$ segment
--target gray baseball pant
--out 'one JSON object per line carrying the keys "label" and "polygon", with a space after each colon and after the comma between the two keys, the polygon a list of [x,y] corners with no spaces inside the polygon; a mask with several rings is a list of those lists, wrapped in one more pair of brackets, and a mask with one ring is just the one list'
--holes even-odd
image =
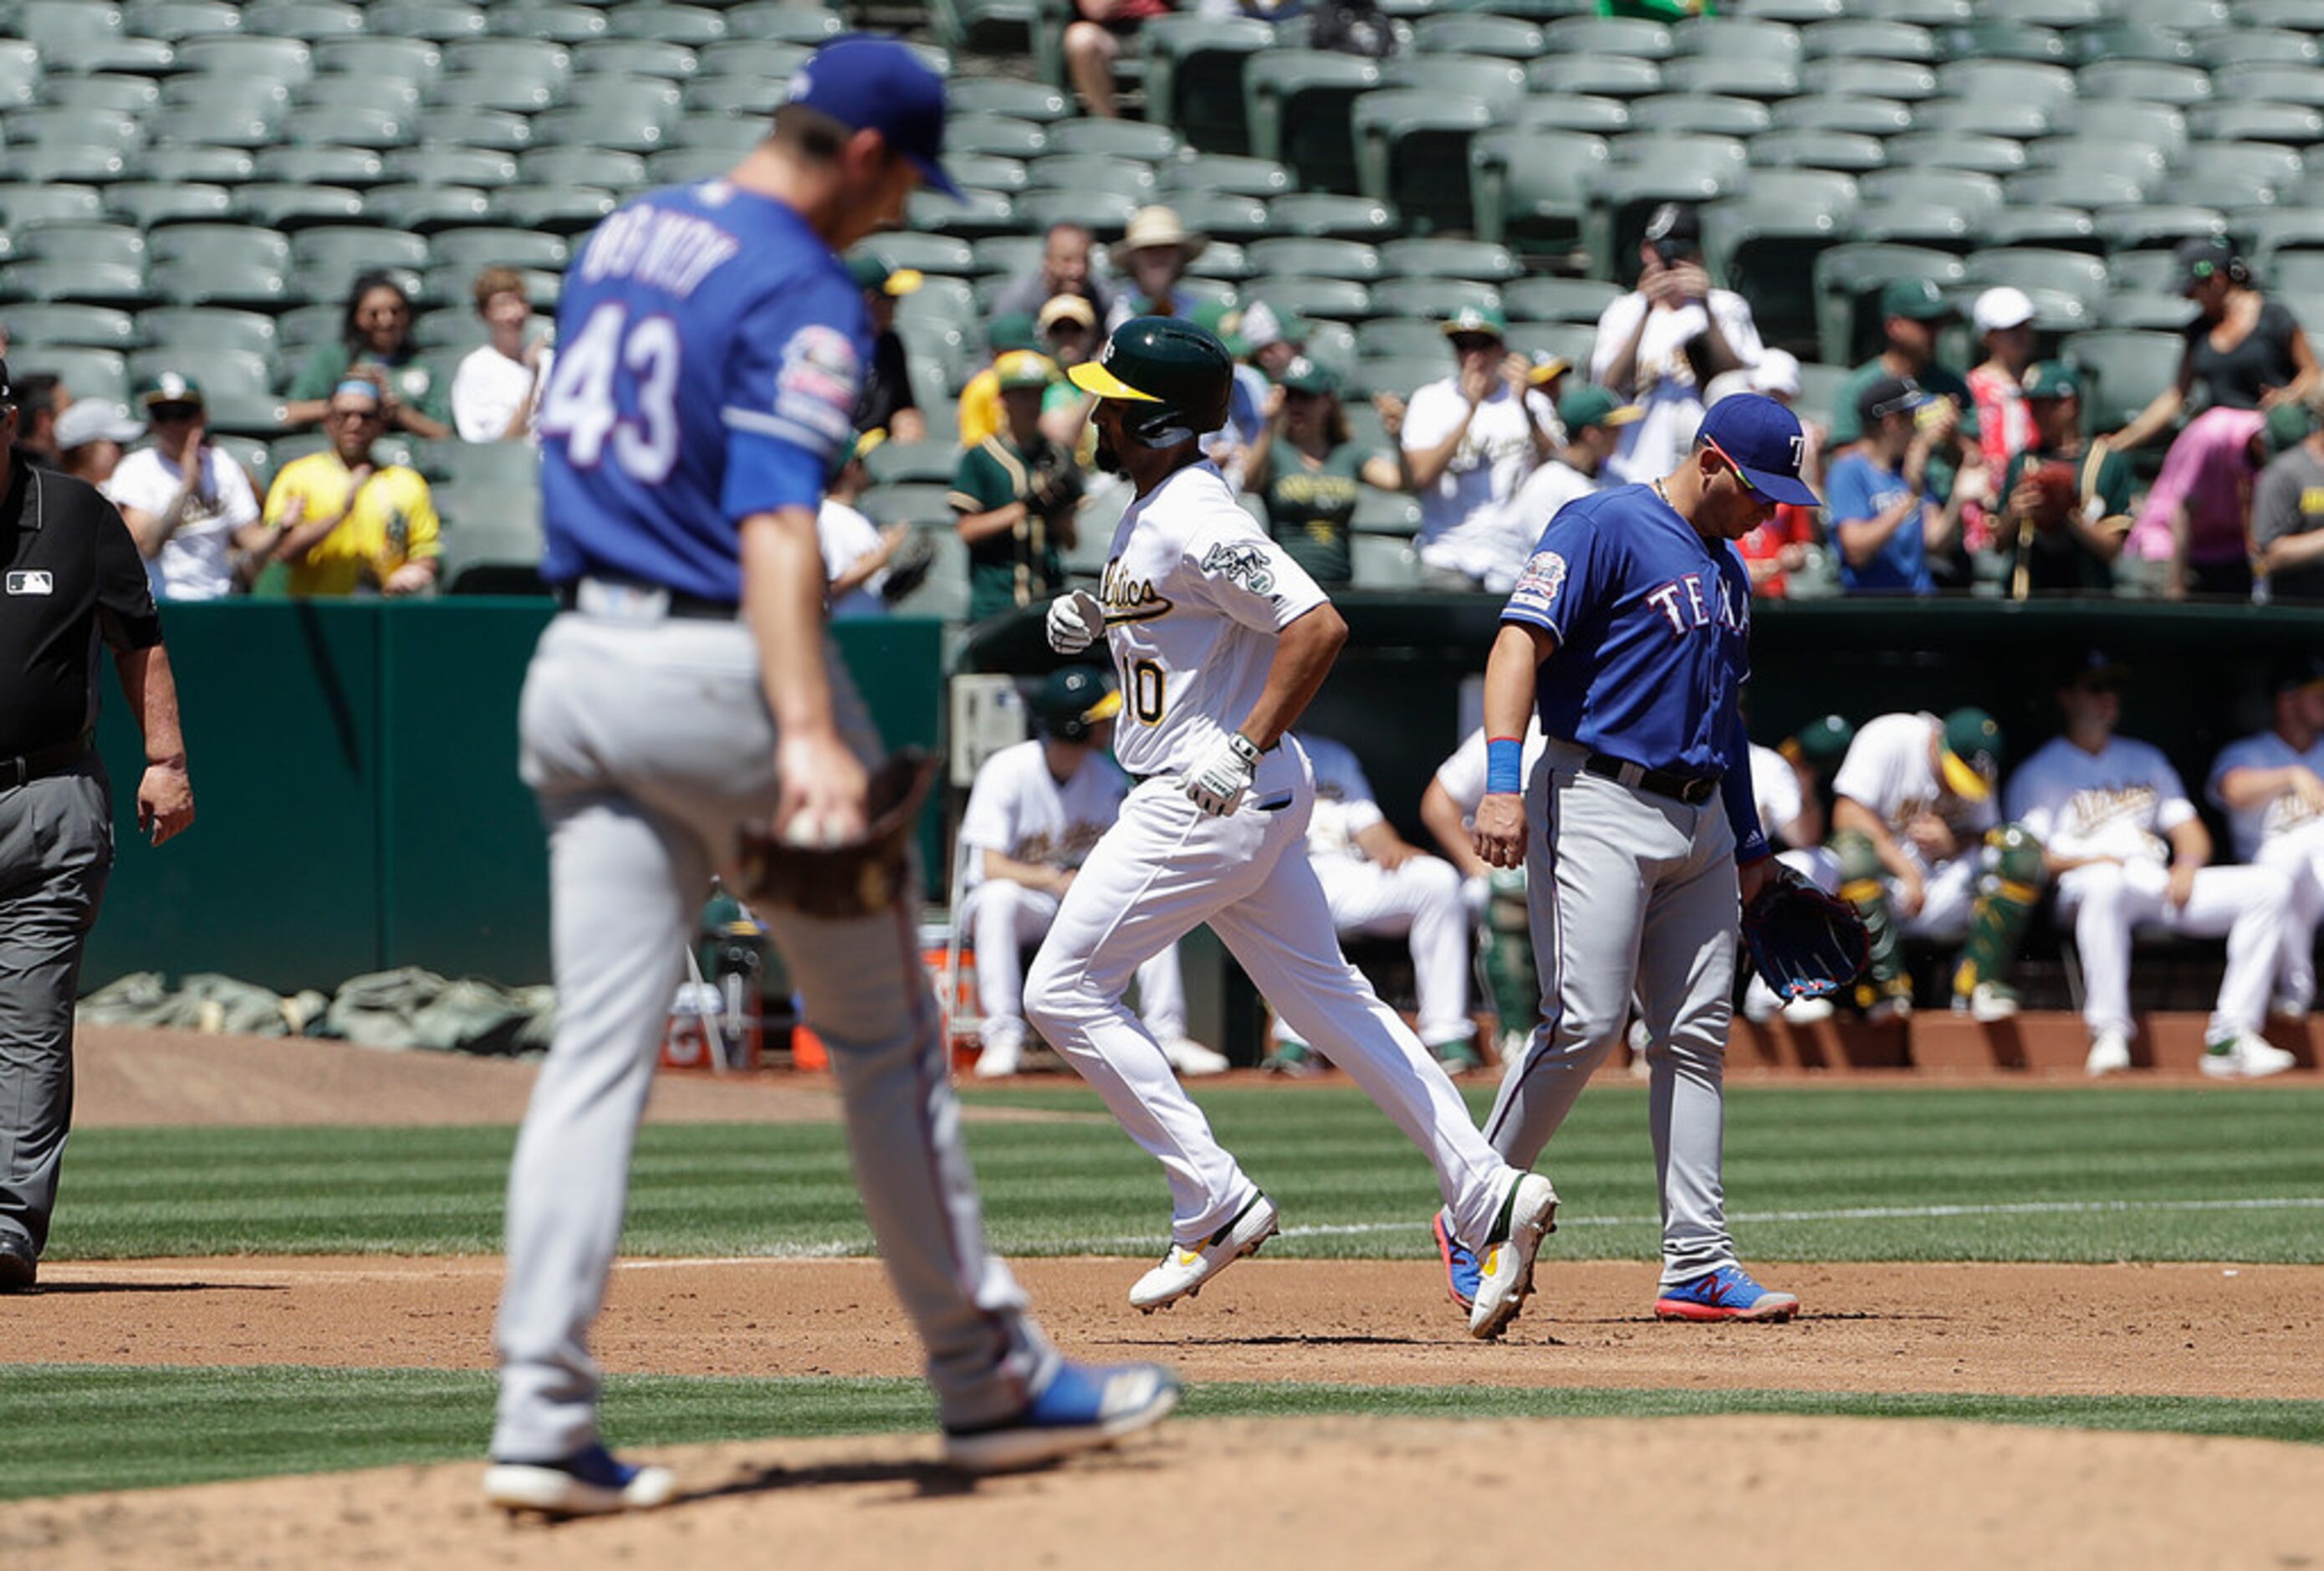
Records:
{"label": "gray baseball pant", "polygon": [[1530,1167],[1566,1117],[1591,1076],[1623,1039],[1635,993],[1651,1072],[1649,1110],[1664,1231],[1664,1286],[1682,1284],[1736,1260],[1722,1209],[1723,1059],[1730,1017],[1738,901],[1732,833],[1719,797],[1695,807],[1579,771],[1582,750],[1554,742],[1527,783],[1527,891],[1536,966],[1542,984],[1541,1015],[1523,1053],[1509,1061],[1484,1132],[1513,1166]]}
{"label": "gray baseball pant", "polygon": [[[777,801],[774,726],[761,688],[755,643],[741,623],[621,621],[567,614],[554,620],[537,648],[521,702],[521,774],[540,798],[550,846],[552,947],[559,1022],[519,1138],[508,1189],[506,1284],[495,1330],[503,1370],[493,1455],[512,1462],[560,1459],[595,1440],[599,1372],[586,1345],[619,1241],[632,1151],[683,958],[712,871],[731,861],[741,824],[770,819]],[[944,1423],[965,1427],[1010,1418],[1049,1379],[1058,1357],[1026,1311],[1024,1294],[983,1242],[980,1205],[962,1142],[935,1000],[917,955],[915,890],[890,910],[862,919],[825,920],[761,910],[802,995],[807,1016],[829,1047],[843,1097],[857,1184],[894,1288],[923,1338]],[[842,723],[860,755],[876,757],[876,735],[833,655]]]}

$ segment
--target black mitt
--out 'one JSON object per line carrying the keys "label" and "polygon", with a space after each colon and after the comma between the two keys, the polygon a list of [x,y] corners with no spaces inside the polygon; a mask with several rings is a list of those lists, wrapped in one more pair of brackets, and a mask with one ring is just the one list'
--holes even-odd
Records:
{"label": "black mitt", "polygon": [[1870,938],[1861,917],[1850,904],[1821,891],[1788,866],[1777,863],[1764,885],[1743,910],[1740,930],[1763,980],[1783,1002],[1829,996],[1853,981],[1866,967]]}
{"label": "black mitt", "polygon": [[1032,511],[1046,516],[1071,510],[1079,503],[1084,493],[1083,478],[1078,468],[1068,462],[1036,470],[1028,482],[1026,499]]}
{"label": "black mitt", "polygon": [[872,775],[867,790],[865,831],[860,839],[835,847],[793,845],[763,828],[747,827],[741,836],[737,894],[749,905],[834,919],[862,918],[888,910],[903,893],[911,874],[910,843],[921,806],[938,770],[939,759],[923,748],[906,748],[894,754]]}

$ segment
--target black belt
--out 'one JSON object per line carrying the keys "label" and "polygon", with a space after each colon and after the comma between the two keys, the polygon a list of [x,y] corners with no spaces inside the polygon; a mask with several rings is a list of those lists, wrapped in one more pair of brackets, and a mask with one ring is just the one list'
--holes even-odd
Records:
{"label": "black belt", "polygon": [[85,734],[68,742],[36,750],[24,754],[0,758],[0,789],[13,789],[34,780],[62,772],[79,763],[90,751],[90,737]]}
{"label": "black belt", "polygon": [[[600,574],[589,574],[586,578],[609,586],[666,596],[667,615],[672,618],[734,621],[740,613],[737,603],[715,600],[687,595],[641,580]],[[577,609],[580,579],[556,586],[553,593],[560,607],[569,611]]]}
{"label": "black belt", "polygon": [[1717,793],[1720,781],[1720,776],[1691,774],[1673,770],[1650,769],[1595,751],[1588,754],[1581,766],[1585,772],[1636,789],[1639,789],[1691,805],[1706,803]]}

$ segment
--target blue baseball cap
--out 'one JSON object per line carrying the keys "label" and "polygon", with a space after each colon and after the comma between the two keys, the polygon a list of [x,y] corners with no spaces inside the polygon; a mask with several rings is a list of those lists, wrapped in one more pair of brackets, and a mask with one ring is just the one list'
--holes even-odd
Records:
{"label": "blue baseball cap", "polygon": [[819,49],[790,79],[785,102],[809,107],[850,128],[878,130],[889,146],[911,163],[929,187],[958,200],[962,191],[940,162],[946,114],[944,81],[901,42],[874,34],[850,34],[835,39]]}
{"label": "blue baseball cap", "polygon": [[1799,476],[1805,451],[1804,435],[1797,416],[1777,401],[1757,393],[1737,393],[1720,400],[1707,411],[1699,428],[1698,438],[1713,445],[1738,468],[1752,489],[1775,502],[1809,507],[1819,505],[1819,497]]}

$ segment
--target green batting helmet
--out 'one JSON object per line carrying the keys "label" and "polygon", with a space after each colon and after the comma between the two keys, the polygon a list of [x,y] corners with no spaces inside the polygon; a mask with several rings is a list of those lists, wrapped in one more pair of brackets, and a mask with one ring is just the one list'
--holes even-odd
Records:
{"label": "green batting helmet", "polygon": [[1127,320],[1111,334],[1098,359],[1074,365],[1067,374],[1081,390],[1125,403],[1129,434],[1148,448],[1170,448],[1222,428],[1226,422],[1233,375],[1232,361],[1217,337],[1182,319],[1142,316]]}

